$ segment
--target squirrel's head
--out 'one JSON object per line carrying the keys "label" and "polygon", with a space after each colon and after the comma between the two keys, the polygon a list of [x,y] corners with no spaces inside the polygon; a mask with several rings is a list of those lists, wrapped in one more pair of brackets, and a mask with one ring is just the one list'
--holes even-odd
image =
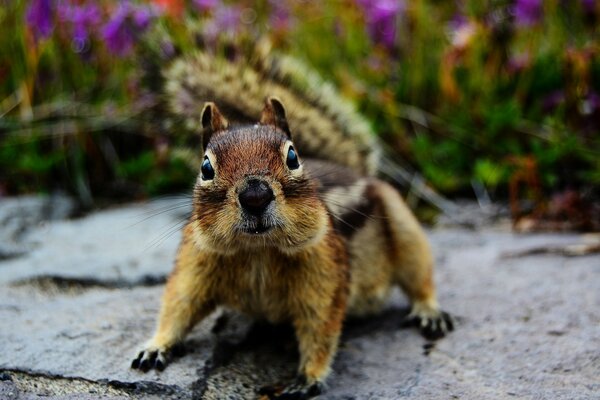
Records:
{"label": "squirrel's head", "polygon": [[204,155],[200,172],[194,190],[194,207],[192,221],[197,244],[206,250],[224,253],[232,253],[239,250],[270,246],[285,252],[295,252],[316,242],[324,235],[328,225],[328,218],[324,206],[318,197],[315,184],[307,175],[294,145],[282,103],[277,98],[267,98],[260,122],[254,125],[231,126],[213,103],[206,103],[202,113]]}

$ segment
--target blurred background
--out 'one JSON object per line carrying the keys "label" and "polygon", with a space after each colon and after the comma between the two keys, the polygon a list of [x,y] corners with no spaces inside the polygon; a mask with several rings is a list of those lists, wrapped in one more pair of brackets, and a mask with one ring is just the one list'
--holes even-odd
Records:
{"label": "blurred background", "polygon": [[32,193],[67,193],[75,197],[83,211],[113,203],[190,190],[197,172],[185,157],[188,138],[148,122],[148,115],[160,91],[156,82],[146,78],[166,59],[200,46],[228,57],[266,37],[277,51],[300,59],[330,81],[368,118],[378,135],[389,146],[399,167],[451,202],[466,198],[483,204],[506,204],[515,223],[546,230],[600,230],[600,0],[336,0],[332,1],[290,0],[237,1],[199,0],[94,1],[88,0],[0,0],[0,197]]}

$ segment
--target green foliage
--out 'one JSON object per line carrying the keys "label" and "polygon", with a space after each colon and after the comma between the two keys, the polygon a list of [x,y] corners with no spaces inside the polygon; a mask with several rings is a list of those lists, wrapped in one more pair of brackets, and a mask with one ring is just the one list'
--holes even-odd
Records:
{"label": "green foliage", "polygon": [[53,172],[60,168],[63,159],[63,155],[60,149],[51,150],[44,148],[43,143],[35,141],[25,141],[15,137],[5,140],[0,148],[0,165],[1,177],[11,182],[12,189],[18,192],[25,191],[33,191],[47,188],[47,183],[52,180]]}
{"label": "green foliage", "polygon": [[423,166],[422,171],[426,179],[432,183],[437,188],[443,191],[454,191],[463,186],[468,185],[469,176],[461,176],[454,173],[454,171],[465,169],[470,160],[462,158],[462,145],[455,141],[447,140],[435,143],[428,136],[422,135],[416,137],[412,142],[414,154],[416,161]]}
{"label": "green foliage", "polygon": [[493,189],[501,183],[505,181],[508,175],[508,171],[506,167],[502,164],[498,164],[488,159],[480,159],[476,161],[474,168],[474,178],[481,182],[488,187]]}
{"label": "green foliage", "polygon": [[119,164],[117,171],[117,175],[122,179],[134,182],[143,182],[146,193],[153,195],[172,192],[189,189],[195,178],[195,173],[179,158],[174,157],[167,160],[159,169],[155,167],[159,163],[156,158],[156,154],[152,151],[146,151]]}

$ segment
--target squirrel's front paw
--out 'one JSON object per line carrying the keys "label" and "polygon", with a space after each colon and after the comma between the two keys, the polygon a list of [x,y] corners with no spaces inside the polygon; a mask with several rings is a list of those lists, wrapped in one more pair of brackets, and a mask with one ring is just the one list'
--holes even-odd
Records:
{"label": "squirrel's front paw", "polygon": [[137,357],[133,360],[131,364],[131,368],[140,370],[146,372],[151,369],[155,369],[159,371],[164,370],[168,362],[168,351],[163,347],[149,346],[140,352]]}
{"label": "squirrel's front paw", "polygon": [[414,303],[411,311],[402,324],[405,326],[414,326],[418,327],[421,333],[426,339],[435,340],[442,338],[448,333],[454,330],[455,322],[451,315],[443,311],[436,308],[432,308],[422,303]]}
{"label": "squirrel's front paw", "polygon": [[305,377],[301,376],[296,379],[296,381],[288,385],[283,386],[279,385],[274,385],[262,387],[258,392],[260,396],[267,396],[268,399],[287,400],[303,400],[312,398],[322,393],[324,389],[324,384],[319,381],[309,383]]}

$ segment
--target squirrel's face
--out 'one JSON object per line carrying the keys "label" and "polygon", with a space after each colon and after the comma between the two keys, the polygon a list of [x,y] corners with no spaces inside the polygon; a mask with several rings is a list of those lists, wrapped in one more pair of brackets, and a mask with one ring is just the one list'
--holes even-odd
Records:
{"label": "squirrel's face", "polygon": [[[317,195],[315,184],[305,174],[298,154],[287,132],[276,125],[263,122],[255,125],[228,128],[227,123],[214,107],[212,120],[220,129],[212,134],[206,145],[206,150],[194,192],[194,222],[198,245],[208,250],[224,253],[267,246],[276,247],[285,252],[293,252],[311,245],[324,235],[328,225],[328,218],[324,207]],[[221,118],[218,122],[214,118]]]}

